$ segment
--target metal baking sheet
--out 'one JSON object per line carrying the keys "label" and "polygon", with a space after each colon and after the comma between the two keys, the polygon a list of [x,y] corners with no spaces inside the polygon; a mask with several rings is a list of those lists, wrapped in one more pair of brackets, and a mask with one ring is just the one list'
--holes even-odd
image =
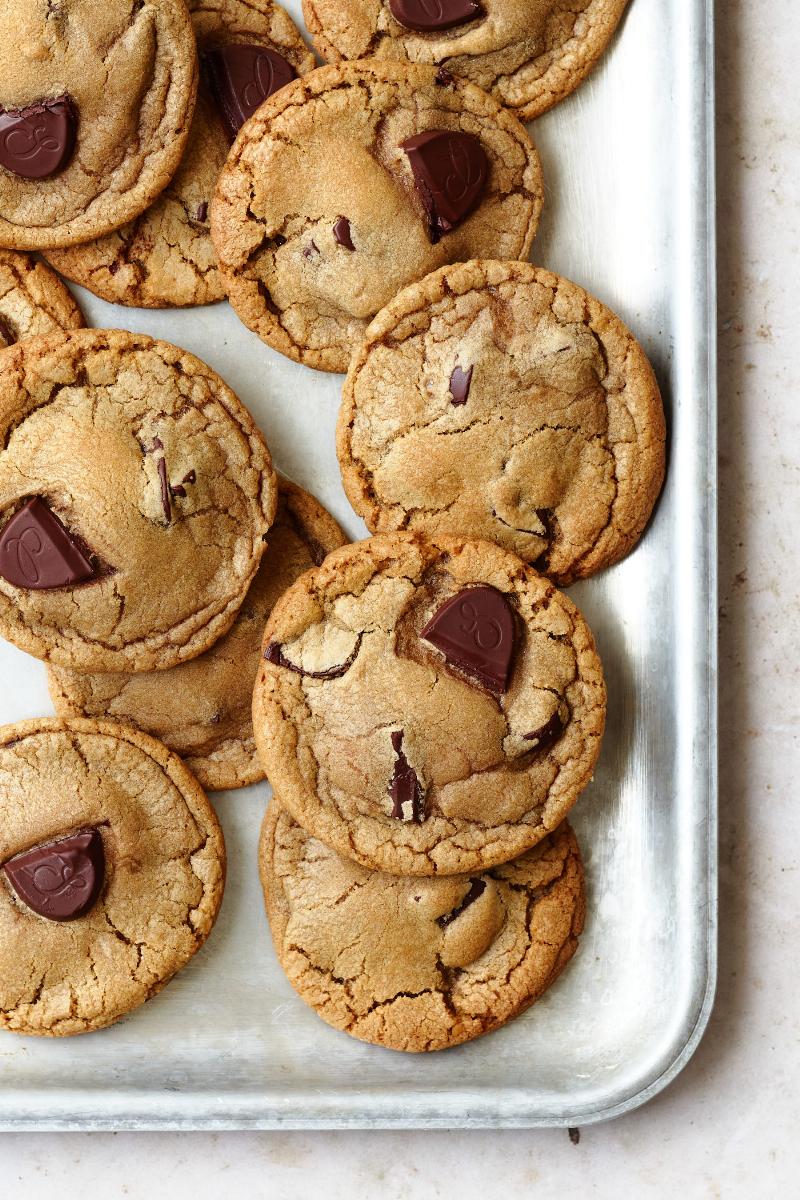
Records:
{"label": "metal baking sheet", "polygon": [[[547,184],[547,204],[533,259],[589,287],[635,330],[654,362],[667,404],[670,430],[669,479],[643,544],[624,563],[570,590],[595,630],[609,685],[609,724],[596,777],[573,812],[587,861],[589,902],[586,932],[575,960],[542,1001],[498,1032],[460,1048],[428,1056],[409,1056],[361,1044],[325,1025],[295,996],[271,950],[256,871],[256,837],[268,794],[266,785],[215,796],[229,847],[229,881],[219,923],[206,947],[160,996],[110,1030],[78,1038],[49,1040],[0,1034],[0,1128],[81,1128],[413,1127],[578,1125],[624,1113],[667,1085],[690,1057],[705,1027],[713,998],[716,936],[715,475],[713,129],[711,0],[633,0],[621,30],[601,67],[576,95],[534,124]],[[269,350],[239,324],[226,305],[166,314],[116,308],[79,293],[88,323],[150,332],[188,348],[212,364],[235,388],[261,424],[281,469],[317,494],[355,539],[365,534],[341,491],[333,446],[340,379],[299,367]],[[0,719],[6,722],[51,711],[42,664],[0,644]],[[287,5],[299,19],[300,0]]]}

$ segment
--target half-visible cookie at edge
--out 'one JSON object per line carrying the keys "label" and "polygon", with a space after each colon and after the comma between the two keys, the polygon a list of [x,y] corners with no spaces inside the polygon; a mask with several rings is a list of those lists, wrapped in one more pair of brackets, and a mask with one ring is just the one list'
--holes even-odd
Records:
{"label": "half-visible cookie at edge", "polygon": [[30,337],[46,334],[62,329],[75,329],[83,327],[84,323],[79,307],[68,289],[53,271],[44,264],[25,254],[10,250],[0,250],[0,350]]}
{"label": "half-visible cookie at edge", "polygon": [[198,71],[195,38],[184,0],[50,0],[17,0],[0,6],[0,246],[19,249],[43,249],[70,245],[106,234],[141,213],[167,185],[178,165],[187,139],[196,98]]}
{"label": "half-visible cookie at edge", "polygon": [[209,205],[233,137],[244,115],[285,82],[315,67],[315,60],[288,14],[271,0],[189,0],[202,63],[197,105],[184,156],[172,181],[145,213],[120,229],[97,240],[48,254],[49,261],[63,274],[107,300],[121,304],[155,308],[206,304],[224,298],[210,235]]}
{"label": "half-visible cookie at edge", "polygon": [[212,234],[227,294],[242,321],[279,352],[320,370],[343,371],[370,318],[403,286],[448,262],[483,256],[526,258],[538,222],[543,194],[539,157],[524,127],[482,90],[427,67],[371,60],[318,69],[275,94],[242,128],[221,177],[211,211]]}
{"label": "half-visible cookie at edge", "polygon": [[488,542],[396,532],[339,549],[295,583],[273,609],[264,634],[264,654],[254,693],[253,716],[256,744],[267,775],[283,805],[315,837],[367,867],[410,875],[457,874],[481,870],[524,853],[561,823],[592,776],[604,727],[607,693],[590,629],[569,599],[512,554]]}
{"label": "half-visible cookie at edge", "polygon": [[258,667],[264,625],[277,598],[304,572],[347,541],[336,522],[308,492],[280,478],[278,509],[259,568],[231,630],[202,655],[163,672],[128,674],[83,674],[50,665],[48,672],[50,694],[59,717],[101,717],[131,723],[162,740],[183,758],[205,789],[218,790],[243,787],[264,778],[252,732],[252,690]]}
{"label": "half-visible cookie at edge", "polygon": [[79,330],[27,340],[3,351],[0,396],[0,633],[31,654],[62,666],[89,671],[166,669],[206,651],[232,624],[259,565],[277,501],[277,482],[266,443],[243,405],[214,371],[188,352],[141,334],[104,330]]}
{"label": "half-visible cookie at edge", "polygon": [[575,952],[584,921],[584,880],[579,848],[571,828],[565,823],[523,856],[479,874],[420,879],[369,871],[315,840],[273,800],[262,828],[259,861],[268,915],[278,959],[297,993],[325,1022],[360,1039],[401,1051],[432,1051],[454,1046],[497,1028],[530,1006],[555,980]]}
{"label": "half-visible cookie at edge", "polygon": [[17,1033],[60,1036],[89,1032],[107,1026],[152,997],[191,959],[210,933],[221,903],[225,874],[225,850],[222,832],[213,809],[193,776],[165,746],[137,731],[107,722],[37,719],[0,728],[0,1027]]}
{"label": "half-visible cookie at edge", "polygon": [[662,485],[665,465],[665,419],[659,389],[651,366],[634,336],[608,308],[577,285],[528,263],[477,261],[446,267],[401,291],[373,320],[349,367],[338,425],[337,447],[345,489],[353,506],[372,531],[419,530],[434,535],[445,532],[488,538],[511,550],[562,585],[614,563],[632,549],[646,525]]}
{"label": "half-visible cookie at edge", "polygon": [[302,0],[306,24],[322,57],[331,62],[374,55],[382,59],[433,63],[486,89],[524,121],[532,120],[574,91],[594,66],[609,43],[629,0]]}

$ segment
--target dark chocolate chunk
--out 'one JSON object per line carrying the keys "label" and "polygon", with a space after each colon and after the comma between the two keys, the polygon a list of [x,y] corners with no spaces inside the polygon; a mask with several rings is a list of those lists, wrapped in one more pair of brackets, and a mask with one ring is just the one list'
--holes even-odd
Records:
{"label": "dark chocolate chunk", "polygon": [[310,678],[327,680],[341,677],[351,667],[357,656],[361,645],[362,635],[359,634],[355,647],[345,662],[336,665],[319,672],[308,671],[293,663],[284,656],[282,646],[278,643],[273,641],[268,644],[263,653],[264,659],[269,662]]}
{"label": "dark chocolate chunk", "polygon": [[42,101],[22,109],[0,109],[0,165],[18,176],[28,179],[43,179],[58,173],[67,165],[74,151],[77,123],[77,113],[70,99],[64,96],[57,99]]}
{"label": "dark chocolate chunk", "polygon": [[312,240],[304,249],[302,253],[305,259],[310,259],[320,253],[316,243]]}
{"label": "dark chocolate chunk", "polygon": [[481,3],[477,0],[389,0],[389,8],[395,20],[406,28],[421,32],[428,32],[448,29],[473,20],[483,15]]}
{"label": "dark chocolate chunk", "polygon": [[69,586],[88,580],[95,572],[88,558],[56,515],[38,497],[31,500],[10,519],[0,533],[0,576],[13,586],[33,590],[42,590]]}
{"label": "dark chocolate chunk", "polygon": [[402,143],[402,148],[408,156],[413,176],[429,221],[429,239],[434,244],[458,225],[476,205],[487,181],[489,169],[487,156],[479,140],[470,134],[458,131],[432,129],[416,135]]}
{"label": "dark chocolate chunk", "polygon": [[404,805],[410,805],[410,817],[416,824],[425,820],[424,803],[424,795],[415,771],[410,765],[402,748],[403,731],[392,731],[391,736],[392,746],[396,755],[392,779],[388,789],[393,803],[391,816],[398,819],[405,820]]}
{"label": "dark chocolate chunk", "polygon": [[447,926],[459,916],[485,891],[486,883],[484,879],[474,879],[470,881],[470,887],[461,904],[450,912],[438,918],[437,922],[443,929]]}
{"label": "dark chocolate chunk", "polygon": [[157,468],[159,476],[161,497],[162,506],[166,523],[169,524],[171,520],[171,509],[170,488],[168,480],[166,462],[165,458],[162,455],[157,462]]}
{"label": "dark chocolate chunk", "polygon": [[201,223],[205,223],[208,212],[208,203],[204,200],[198,207],[196,220]]}
{"label": "dark chocolate chunk", "polygon": [[537,744],[535,749],[540,750],[550,746],[559,740],[564,730],[564,724],[557,710],[546,723],[539,729],[524,735],[525,740],[536,740]]}
{"label": "dark chocolate chunk", "polygon": [[234,140],[241,126],[267,98],[296,77],[296,72],[290,63],[275,51],[260,45],[233,43],[207,51],[204,57],[212,90],[222,119],[230,138]]}
{"label": "dark chocolate chunk", "polygon": [[470,366],[465,372],[460,366],[456,366],[452,371],[449,384],[449,389],[452,399],[453,405],[459,406],[466,403],[469,395],[474,366]]}
{"label": "dark chocolate chunk", "polygon": [[440,649],[448,663],[496,694],[507,692],[511,670],[516,630],[513,610],[504,594],[489,586],[481,585],[462,590],[443,604],[421,632],[421,637]]}
{"label": "dark chocolate chunk", "polygon": [[5,347],[12,345],[17,341],[17,337],[8,321],[2,316],[0,316],[0,343]]}
{"label": "dark chocolate chunk", "polygon": [[66,921],[75,919],[87,913],[94,904],[103,886],[105,871],[105,862],[102,838],[97,829],[90,829],[49,844],[39,846],[18,856],[4,864],[3,869],[12,887],[21,900],[36,913],[53,921]]}
{"label": "dark chocolate chunk", "polygon": [[444,67],[440,65],[436,72],[435,83],[441,86],[452,86],[456,81],[455,76]]}
{"label": "dark chocolate chunk", "polygon": [[349,251],[354,251],[355,247],[352,241],[350,222],[346,217],[340,215],[337,219],[333,227],[333,232],[336,243]]}

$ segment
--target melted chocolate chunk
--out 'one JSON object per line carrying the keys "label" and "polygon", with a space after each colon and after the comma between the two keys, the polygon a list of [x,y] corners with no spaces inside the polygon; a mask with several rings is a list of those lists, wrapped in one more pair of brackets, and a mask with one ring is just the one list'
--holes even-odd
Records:
{"label": "melted chocolate chunk", "polygon": [[474,367],[470,366],[465,372],[460,366],[456,366],[452,371],[449,384],[449,389],[452,399],[453,405],[458,406],[465,404],[469,396],[471,383]]}
{"label": "melted chocolate chunk", "polygon": [[0,576],[13,586],[33,590],[42,590],[70,586],[90,579],[95,573],[91,563],[70,533],[54,513],[38,497],[31,500],[8,521],[0,534]]}
{"label": "melted chocolate chunk", "polygon": [[355,247],[352,241],[350,222],[346,217],[339,216],[333,227],[333,232],[336,243],[349,251],[355,251]]}
{"label": "melted chocolate chunk", "polygon": [[166,461],[163,456],[158,460],[157,467],[159,477],[161,498],[162,506],[166,523],[169,524],[171,520],[171,509],[170,488],[167,475]]}
{"label": "melted chocolate chunk", "polygon": [[480,0],[389,0],[389,8],[394,18],[403,26],[414,31],[425,32],[449,29],[484,16]]}
{"label": "melted chocolate chunk", "polygon": [[18,340],[8,321],[2,316],[0,316],[0,342],[5,347],[12,345]]}
{"label": "melted chocolate chunk", "polygon": [[305,259],[310,259],[320,253],[316,243],[312,240],[304,249],[302,253]]}
{"label": "melted chocolate chunk", "polygon": [[290,63],[276,52],[261,45],[235,43],[209,50],[204,57],[212,89],[221,117],[232,142],[243,124],[265,100],[296,77],[296,72]]}
{"label": "melted chocolate chunk", "polygon": [[535,750],[541,750],[549,747],[559,740],[564,731],[564,724],[557,710],[548,721],[539,729],[524,735],[525,740],[536,740],[537,744]]}
{"label": "melted chocolate chunk", "polygon": [[105,862],[102,838],[97,829],[91,829],[33,849],[10,860],[2,868],[15,892],[26,905],[39,915],[54,921],[66,921],[75,919],[87,913],[97,900],[103,885],[105,873]]}
{"label": "melted chocolate chunk", "polygon": [[489,586],[482,585],[462,590],[443,604],[423,629],[420,636],[441,651],[448,663],[495,694],[503,694],[508,688],[516,636],[516,628],[513,610],[504,594]]}
{"label": "melted chocolate chunk", "polygon": [[391,816],[398,819],[405,820],[404,805],[411,805],[410,817],[416,824],[425,820],[424,803],[424,795],[415,771],[410,765],[402,749],[403,731],[392,731],[391,736],[392,746],[396,755],[392,779],[388,789],[393,803]]}
{"label": "melted chocolate chunk", "polygon": [[401,144],[408,157],[416,186],[428,218],[430,242],[434,244],[458,225],[478,203],[488,177],[489,165],[485,151],[477,138],[464,132],[432,129],[416,135]]}
{"label": "melted chocolate chunk", "polygon": [[437,923],[440,927],[445,928],[464,912],[486,889],[486,882],[482,879],[474,879],[470,881],[470,887],[461,904],[450,912],[438,918]]}
{"label": "melted chocolate chunk", "polygon": [[327,680],[340,677],[346,673],[356,659],[360,648],[362,637],[359,635],[355,646],[349,657],[344,663],[336,665],[319,672],[309,671],[293,663],[284,656],[282,646],[278,643],[273,641],[268,644],[263,653],[264,660],[310,678]]}
{"label": "melted chocolate chunk", "polygon": [[42,101],[22,109],[0,109],[0,166],[23,178],[35,180],[46,178],[56,174],[66,166],[73,154],[77,127],[77,113],[71,100],[65,96],[57,99]]}

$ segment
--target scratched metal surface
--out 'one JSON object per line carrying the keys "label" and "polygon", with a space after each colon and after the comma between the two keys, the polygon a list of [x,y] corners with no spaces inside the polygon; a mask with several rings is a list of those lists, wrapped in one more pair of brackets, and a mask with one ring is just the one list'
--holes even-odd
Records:
{"label": "scratched metal surface", "polygon": [[[424,1058],[368,1047],[328,1028],[295,995],[276,964],[263,913],[255,860],[258,828],[268,795],[266,785],[215,796],[229,848],[229,880],[219,924],[203,952],[153,1001],[110,1030],[76,1039],[46,1040],[0,1034],[0,1128],[108,1128],[535,1125],[587,1123],[634,1108],[666,1084],[687,1060],[702,1033],[713,997],[716,925],[715,662],[715,450],[712,96],[710,0],[635,0],[602,67],[578,93],[534,125],[546,172],[547,207],[532,257],[593,290],[631,325],[655,363],[671,421],[669,477],[655,517],[643,543],[627,561],[570,591],[595,630],[609,685],[609,725],[596,777],[574,810],[574,822],[588,862],[588,925],[575,961],[541,1002],[502,1030],[464,1047]],[[200,354],[232,384],[257,418],[283,471],[316,493],[355,538],[365,534],[342,493],[333,450],[340,379],[301,368],[269,350],[240,325],[226,305],[166,314],[116,308],[80,293],[88,323],[151,332]],[[0,721],[51,712],[42,665],[0,642]],[[300,0],[287,5],[299,18]]]}

